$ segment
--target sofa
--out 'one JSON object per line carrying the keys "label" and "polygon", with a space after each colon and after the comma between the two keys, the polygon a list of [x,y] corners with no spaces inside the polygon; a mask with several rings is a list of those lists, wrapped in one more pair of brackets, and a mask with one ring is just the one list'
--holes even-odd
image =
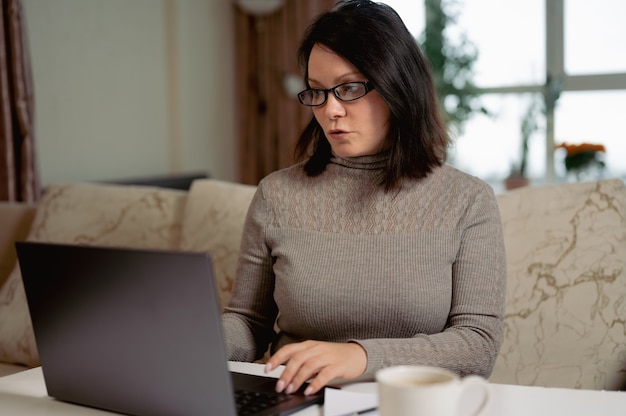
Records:
{"label": "sofa", "polygon": [[[503,344],[490,381],[497,383],[575,388],[621,390],[626,388],[626,187],[619,178],[594,182],[554,184],[521,188],[497,195],[503,224],[507,254],[508,278]],[[196,179],[188,190],[167,189],[158,187],[83,183],[50,185],[38,205],[0,203],[0,376],[40,365],[13,242],[17,240],[50,241],[62,243],[211,252],[216,270],[216,280],[222,305],[227,303],[232,285],[245,214],[256,187],[212,179]]]}

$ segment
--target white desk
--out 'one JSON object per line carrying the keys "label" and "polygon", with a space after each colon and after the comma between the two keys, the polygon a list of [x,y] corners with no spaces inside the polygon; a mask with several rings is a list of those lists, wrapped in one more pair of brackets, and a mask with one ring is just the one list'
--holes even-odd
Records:
{"label": "white desk", "polygon": [[[615,392],[520,386],[491,384],[493,400],[485,416],[554,416],[558,415],[579,416],[626,416],[626,392]],[[74,405],[57,401],[47,396],[41,368],[37,368],[0,378],[0,416],[15,416],[74,416],[111,415],[112,413]],[[230,368],[235,371],[256,374],[263,374],[263,367],[257,364],[243,363],[230,363]],[[376,393],[375,383],[359,383],[344,388],[353,391]],[[299,412],[297,416],[323,416],[323,410],[319,405]],[[279,373],[275,371],[271,374],[275,376]]]}

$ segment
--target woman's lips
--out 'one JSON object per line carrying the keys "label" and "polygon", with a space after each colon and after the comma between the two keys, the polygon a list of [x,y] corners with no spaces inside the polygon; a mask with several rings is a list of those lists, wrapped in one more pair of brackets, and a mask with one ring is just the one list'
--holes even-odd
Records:
{"label": "woman's lips", "polygon": [[331,137],[336,140],[340,140],[345,138],[347,136],[348,132],[342,130],[338,130],[337,129],[333,130],[329,130],[328,132],[328,136]]}

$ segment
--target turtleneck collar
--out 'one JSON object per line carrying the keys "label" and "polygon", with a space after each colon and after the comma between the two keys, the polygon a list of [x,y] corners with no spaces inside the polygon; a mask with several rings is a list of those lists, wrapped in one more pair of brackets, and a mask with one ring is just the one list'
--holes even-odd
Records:
{"label": "turtleneck collar", "polygon": [[375,170],[385,168],[390,155],[388,150],[374,155],[351,157],[340,157],[333,153],[330,160],[330,163],[353,169],[370,170]]}

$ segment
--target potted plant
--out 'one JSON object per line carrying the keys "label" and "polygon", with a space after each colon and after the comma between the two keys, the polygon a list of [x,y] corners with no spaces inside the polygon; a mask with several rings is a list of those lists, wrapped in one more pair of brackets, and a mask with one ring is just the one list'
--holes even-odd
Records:
{"label": "potted plant", "polygon": [[541,100],[534,96],[526,111],[523,116],[520,129],[521,143],[521,150],[519,163],[513,165],[510,174],[505,180],[505,188],[509,190],[528,185],[529,181],[526,172],[528,159],[529,143],[530,138],[534,132],[538,130],[539,126],[538,122],[541,111]]}

